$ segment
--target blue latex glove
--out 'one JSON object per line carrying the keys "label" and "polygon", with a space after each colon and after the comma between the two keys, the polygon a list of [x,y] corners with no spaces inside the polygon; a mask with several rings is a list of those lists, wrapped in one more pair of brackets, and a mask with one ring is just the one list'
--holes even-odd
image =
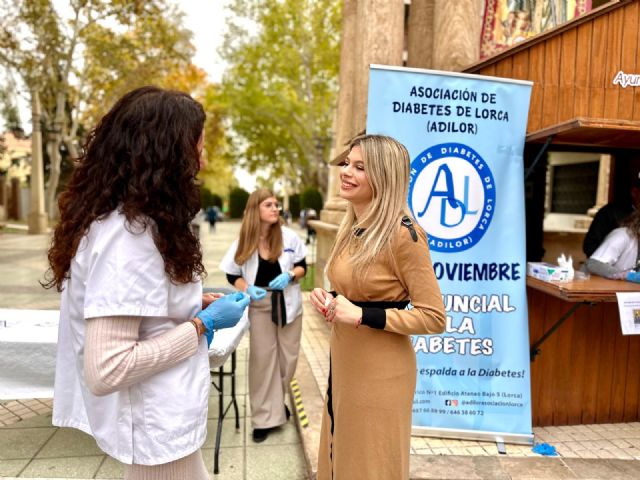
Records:
{"label": "blue latex glove", "polygon": [[263,299],[266,295],[266,290],[260,287],[254,286],[252,285],[247,288],[247,292],[246,293],[250,296],[251,300],[259,300]]}
{"label": "blue latex glove", "polygon": [[629,281],[637,283],[640,283],[640,272],[632,271],[631,271],[627,273],[626,280]]}
{"label": "blue latex glove", "polygon": [[250,301],[250,297],[246,294],[242,292],[236,292],[231,294],[221,297],[196,315],[202,322],[206,329],[205,334],[208,346],[210,346],[213,339],[214,329],[220,329],[233,327],[238,323]]}
{"label": "blue latex glove", "polygon": [[280,274],[271,281],[268,286],[273,290],[283,290],[290,283],[291,279],[289,274],[285,272]]}

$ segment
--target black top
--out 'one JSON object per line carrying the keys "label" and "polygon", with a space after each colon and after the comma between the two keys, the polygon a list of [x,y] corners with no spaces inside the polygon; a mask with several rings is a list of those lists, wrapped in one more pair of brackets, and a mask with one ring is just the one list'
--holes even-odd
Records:
{"label": "black top", "polygon": [[[282,272],[279,262],[271,262],[258,255],[259,261],[258,268],[254,285],[261,287],[268,287],[269,282],[270,282]],[[235,286],[235,282],[242,276],[227,274],[226,277],[229,283]],[[306,274],[307,267],[305,257],[300,261],[294,263],[294,268],[298,266],[303,267]]]}

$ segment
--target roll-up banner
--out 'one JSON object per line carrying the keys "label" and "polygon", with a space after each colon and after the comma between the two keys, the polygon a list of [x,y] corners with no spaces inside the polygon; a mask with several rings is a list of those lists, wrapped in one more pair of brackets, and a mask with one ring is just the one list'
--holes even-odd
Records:
{"label": "roll-up banner", "polygon": [[447,325],[445,334],[411,337],[417,357],[417,382],[413,410],[413,434],[532,444],[525,242],[523,150],[532,82],[447,72],[371,65],[368,98],[367,132],[393,136],[407,147],[411,163],[408,203],[413,216],[428,234],[430,253],[447,312]]}

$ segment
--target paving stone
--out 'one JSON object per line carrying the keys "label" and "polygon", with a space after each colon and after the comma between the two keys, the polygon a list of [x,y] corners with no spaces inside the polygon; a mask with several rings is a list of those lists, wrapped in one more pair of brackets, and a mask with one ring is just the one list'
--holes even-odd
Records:
{"label": "paving stone", "polygon": [[[277,428],[270,433],[266,440],[259,444],[260,445],[283,445],[300,444],[300,437],[293,419],[290,419],[289,422]],[[258,445],[254,443],[252,439],[252,431],[251,422],[247,421],[246,438],[246,445]]]}
{"label": "paving stone", "polygon": [[56,432],[37,455],[36,458],[41,458],[43,459],[61,457],[76,457],[100,455],[103,454],[92,437],[81,431],[73,428],[59,428]]}
{"label": "paving stone", "polygon": [[[217,394],[212,392],[209,398],[208,405],[208,419],[217,419],[219,415],[219,398]],[[247,395],[241,394],[236,394],[236,400],[240,417],[244,416],[245,412],[248,407],[248,399]],[[232,405],[225,416],[225,420],[231,418],[235,419],[235,413]],[[223,407],[225,408],[230,404],[232,397],[226,394],[223,398]]]}
{"label": "paving stone", "polygon": [[579,478],[564,464],[562,460],[556,457],[552,458],[551,457],[545,458],[536,456],[531,458],[521,458],[499,457],[498,460],[503,470],[510,475],[511,480],[558,479],[572,479]]}
{"label": "paving stone", "polygon": [[68,457],[62,458],[33,459],[22,473],[21,477],[42,478],[59,478],[72,479],[77,478],[82,479],[93,478],[104,459],[104,454],[97,456]]}
{"label": "paving stone", "polygon": [[[245,476],[245,455],[243,447],[224,447],[220,449],[219,458],[219,474],[211,477],[214,479],[229,480],[244,480]],[[211,476],[213,474],[214,460],[214,449],[202,449],[203,458],[206,466]]]}
{"label": "paving stone", "polygon": [[[225,418],[222,423],[221,440],[221,444],[228,447],[235,446],[240,446],[244,445],[244,439],[245,419],[240,417],[240,429],[236,431],[235,424],[235,418]],[[217,429],[217,419],[211,419],[207,421],[207,437],[203,448],[214,448]]]}
{"label": "paving stone", "polygon": [[0,431],[0,460],[13,459],[25,459],[32,458],[49,439],[53,436],[57,429],[53,428],[20,428],[14,429],[2,428]]}
{"label": "paving stone", "polygon": [[640,478],[640,462],[634,461],[613,459],[609,460],[579,459],[567,459],[563,461],[571,471],[574,472],[577,478],[587,478],[595,480],[630,480]]}
{"label": "paving stone", "polygon": [[119,480],[123,478],[123,471],[124,471],[122,463],[116,460],[111,457],[105,455],[105,459],[99,467],[97,472],[94,478],[99,479],[117,479]]}
{"label": "paving stone", "polygon": [[51,415],[40,415],[13,423],[3,428],[11,429],[22,428],[33,428],[48,427],[52,427],[51,418]]}
{"label": "paving stone", "polygon": [[247,446],[246,451],[246,478],[253,480],[272,480],[278,478],[290,480],[305,480],[308,478],[303,456],[301,450],[299,455],[291,455],[290,452],[293,448],[300,450],[302,446],[282,445],[267,445],[261,444],[257,446]]}
{"label": "paving stone", "polygon": [[25,466],[29,463],[30,459],[25,459],[3,460],[0,459],[0,477],[17,477],[19,473],[23,470]]}
{"label": "paving stone", "polygon": [[416,456],[411,458],[410,469],[410,480],[478,480],[482,479],[493,480],[510,480],[511,477],[503,471],[496,457],[482,456],[483,457],[463,456]]}

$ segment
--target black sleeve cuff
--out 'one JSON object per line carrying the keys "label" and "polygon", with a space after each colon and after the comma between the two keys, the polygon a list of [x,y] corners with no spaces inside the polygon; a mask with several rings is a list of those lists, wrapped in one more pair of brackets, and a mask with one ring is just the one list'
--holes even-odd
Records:
{"label": "black sleeve cuff", "polygon": [[363,313],[362,320],[362,324],[371,328],[380,329],[384,329],[386,324],[386,313],[384,309],[380,308],[370,308],[366,307],[362,309]]}
{"label": "black sleeve cuff", "polygon": [[227,281],[233,286],[235,287],[235,283],[241,276],[236,275],[226,274]]}
{"label": "black sleeve cuff", "polygon": [[307,269],[306,259],[304,257],[301,261],[297,262],[294,263],[294,267],[298,267],[299,266],[303,268],[306,275]]}

